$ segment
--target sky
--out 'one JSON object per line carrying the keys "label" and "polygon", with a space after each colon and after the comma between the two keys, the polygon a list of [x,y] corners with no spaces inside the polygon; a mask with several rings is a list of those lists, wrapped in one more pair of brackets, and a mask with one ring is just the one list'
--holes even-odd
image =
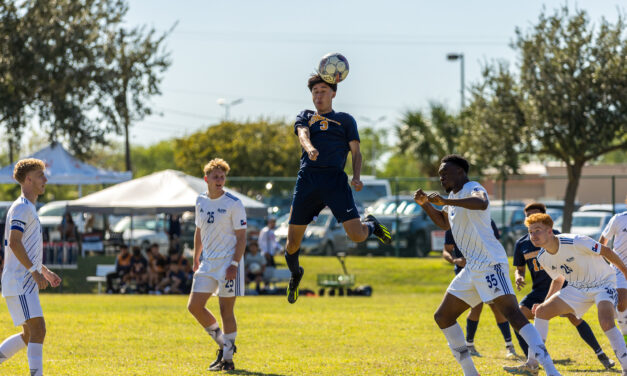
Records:
{"label": "sky", "polygon": [[550,1],[455,0],[447,1],[348,0],[318,1],[241,0],[213,1],[130,0],[125,24],[130,27],[144,25],[164,32],[178,22],[165,46],[171,54],[172,64],[163,77],[161,87],[163,95],[152,98],[152,107],[158,114],[137,123],[131,128],[131,144],[148,145],[167,139],[184,136],[217,123],[225,117],[225,107],[216,103],[220,97],[227,102],[243,98],[241,103],[230,107],[230,119],[238,121],[254,120],[261,117],[292,121],[300,110],[313,107],[306,82],[323,55],[330,52],[340,52],[349,60],[350,72],[346,80],[339,84],[334,109],[352,114],[360,127],[370,126],[391,131],[406,110],[426,110],[431,101],[443,103],[454,113],[460,109],[460,61],[446,61],[447,53],[464,53],[466,88],[479,80],[482,66],[499,58],[516,65],[516,53],[509,45],[514,38],[516,26],[528,31],[544,7],[551,13],[564,4],[586,10],[594,23],[605,17],[614,23],[619,11],[625,12],[625,3],[618,0]]}

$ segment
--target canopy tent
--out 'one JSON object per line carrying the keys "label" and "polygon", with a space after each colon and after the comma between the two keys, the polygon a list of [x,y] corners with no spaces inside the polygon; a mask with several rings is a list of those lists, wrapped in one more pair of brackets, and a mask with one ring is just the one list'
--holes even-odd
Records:
{"label": "canopy tent", "polygon": [[[35,158],[43,160],[46,165],[46,175],[48,179],[48,184],[69,185],[106,184],[120,183],[132,179],[132,172],[119,172],[102,169],[82,162],[75,158],[58,143],[54,143],[28,157]],[[15,164],[11,164],[0,169],[0,183],[15,183],[13,176],[13,172]]]}
{"label": "canopy tent", "polygon": [[[115,185],[73,201],[69,202],[67,207],[69,211],[80,211],[123,215],[136,214],[177,213],[185,211],[194,211],[196,199],[199,194],[207,190],[207,183],[202,179],[191,176],[179,171],[171,170],[165,170]],[[267,213],[267,205],[225,187],[226,191],[232,194],[242,201],[249,217],[265,217]]]}

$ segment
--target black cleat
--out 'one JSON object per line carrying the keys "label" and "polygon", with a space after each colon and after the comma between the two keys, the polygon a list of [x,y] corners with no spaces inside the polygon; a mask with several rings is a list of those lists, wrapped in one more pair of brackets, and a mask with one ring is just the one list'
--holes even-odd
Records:
{"label": "black cleat", "polygon": [[387,244],[391,244],[392,240],[390,233],[386,226],[382,225],[373,215],[369,215],[365,217],[365,222],[372,222],[374,225],[374,229],[373,233],[382,243]]}
{"label": "black cleat", "polygon": [[615,366],[615,363],[610,359],[608,357],[605,353],[602,353],[597,356],[599,360],[605,368],[609,370],[610,369]]}
{"label": "black cleat", "polygon": [[220,371],[227,370],[227,371],[235,369],[234,364],[232,360],[221,360],[219,363],[214,366],[209,368],[210,371]]}
{"label": "black cleat", "polygon": [[210,365],[209,368],[211,369],[218,365],[222,360],[223,354],[223,349],[219,349],[216,351],[217,357]]}
{"label": "black cleat", "polygon": [[291,304],[295,303],[298,298],[299,294],[299,289],[298,287],[304,273],[304,269],[301,267],[299,267],[300,273],[297,275],[292,274],[289,283],[287,291],[287,298],[289,303]]}

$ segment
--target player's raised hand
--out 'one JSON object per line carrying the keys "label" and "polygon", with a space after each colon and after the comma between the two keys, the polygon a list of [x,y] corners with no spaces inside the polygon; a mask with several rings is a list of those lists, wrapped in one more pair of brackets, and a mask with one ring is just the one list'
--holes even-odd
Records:
{"label": "player's raised hand", "polygon": [[316,161],[319,154],[318,150],[314,148],[313,148],[307,152],[308,156],[308,158],[312,161]]}
{"label": "player's raised hand", "polygon": [[38,271],[34,271],[32,274],[33,278],[37,284],[39,289],[43,290],[47,288],[49,284],[48,280]]}
{"label": "player's raised hand", "polygon": [[425,204],[428,200],[428,196],[426,194],[422,189],[417,189],[414,194],[414,198],[415,202],[421,205]]}
{"label": "player's raised hand", "polygon": [[355,191],[359,192],[363,187],[363,182],[359,179],[354,178],[351,180],[351,184],[355,189]]}
{"label": "player's raised hand", "polygon": [[438,205],[445,205],[444,199],[437,193],[433,193],[428,196],[428,201],[433,204]]}

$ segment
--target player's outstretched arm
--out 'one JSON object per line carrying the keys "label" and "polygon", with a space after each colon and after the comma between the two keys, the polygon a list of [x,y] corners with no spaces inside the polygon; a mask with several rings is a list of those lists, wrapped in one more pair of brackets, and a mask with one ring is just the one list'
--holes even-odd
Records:
{"label": "player's outstretched arm", "polygon": [[601,244],[601,248],[600,255],[604,257],[610,262],[614,265],[626,276],[627,276],[627,268],[619,256],[610,248],[606,246],[602,245]]}
{"label": "player's outstretched arm", "polygon": [[431,205],[426,194],[422,189],[418,189],[414,194],[414,198],[415,202],[419,204],[422,208],[429,216],[434,223],[439,227],[444,230],[450,229],[450,225],[446,213],[442,211],[437,209]]}
{"label": "player's outstretched arm", "polygon": [[308,155],[310,160],[315,161],[319,154],[318,150],[312,145],[310,138],[310,133],[309,129],[305,126],[300,126],[296,129],[298,129],[298,133],[299,141],[302,147]]}
{"label": "player's outstretched arm", "polygon": [[447,199],[443,198],[437,193],[433,193],[427,197],[430,202],[437,205],[444,205],[457,206],[465,208],[471,210],[487,210],[489,203],[486,193],[482,191],[474,191],[470,197],[455,199]]}

